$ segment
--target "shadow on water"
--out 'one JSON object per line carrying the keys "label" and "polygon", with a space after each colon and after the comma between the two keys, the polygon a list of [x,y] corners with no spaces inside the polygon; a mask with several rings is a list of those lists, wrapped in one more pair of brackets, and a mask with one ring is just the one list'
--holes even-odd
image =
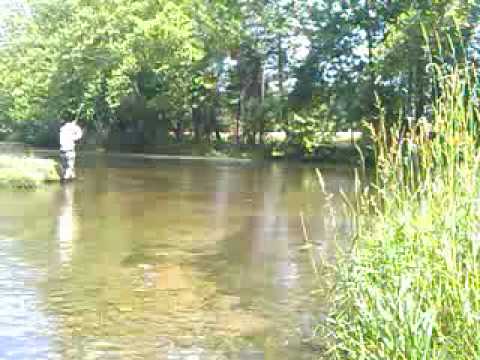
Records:
{"label": "shadow on water", "polygon": [[[80,159],[79,181],[63,186],[53,186],[35,193],[0,192],[0,301],[7,306],[0,313],[0,358],[13,359],[25,358],[80,359],[100,358],[123,359],[309,359],[321,357],[321,353],[304,343],[322,310],[326,308],[325,300],[311,295],[318,283],[312,270],[311,257],[305,249],[299,214],[304,212],[316,258],[334,259],[336,243],[332,228],[324,209],[325,200],[320,193],[312,167],[298,164],[250,164],[234,165],[189,161],[146,161],[99,156]],[[352,172],[347,169],[325,169],[324,174],[330,191],[352,190]],[[336,223],[348,230],[349,220],[339,215]],[[340,196],[334,196],[334,206],[340,214]]]}

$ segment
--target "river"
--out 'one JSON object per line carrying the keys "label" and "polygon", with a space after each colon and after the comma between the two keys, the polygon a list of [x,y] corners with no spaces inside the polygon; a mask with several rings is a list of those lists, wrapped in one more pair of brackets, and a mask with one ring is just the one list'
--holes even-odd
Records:
{"label": "river", "polygon": [[[327,283],[318,269],[322,261],[334,262],[336,247],[335,226],[343,233],[348,232],[351,222],[343,214],[339,189],[351,193],[354,176],[349,168],[321,168],[328,190],[333,193],[331,204],[337,214],[332,218],[318,184],[313,165],[293,163],[233,163],[218,161],[131,158],[126,156],[84,155],[78,161],[78,181],[64,185],[54,184],[34,192],[2,190],[0,194],[0,359],[249,359],[320,359],[323,351],[308,341],[313,329],[327,307],[326,300],[315,291]],[[304,219],[310,245],[306,243],[300,214]]]}

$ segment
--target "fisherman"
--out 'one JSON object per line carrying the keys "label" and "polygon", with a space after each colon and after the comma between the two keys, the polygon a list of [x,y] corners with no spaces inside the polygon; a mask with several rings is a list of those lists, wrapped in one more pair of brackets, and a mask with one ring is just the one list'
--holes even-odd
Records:
{"label": "fisherman", "polygon": [[60,143],[60,157],[62,169],[62,173],[61,176],[62,180],[70,180],[75,178],[75,172],[74,168],[75,164],[75,142],[81,138],[83,134],[82,129],[77,125],[78,120],[76,119],[72,121],[65,121],[62,125],[60,129],[59,137]]}

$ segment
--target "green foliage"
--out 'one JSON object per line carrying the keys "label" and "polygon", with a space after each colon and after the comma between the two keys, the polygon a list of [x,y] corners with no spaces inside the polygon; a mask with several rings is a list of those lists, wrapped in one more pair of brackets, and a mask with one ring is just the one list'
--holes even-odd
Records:
{"label": "green foliage", "polygon": [[297,146],[304,152],[308,154],[312,154],[316,148],[332,139],[332,128],[328,126],[322,126],[322,120],[315,117],[303,117],[293,113],[293,119],[289,123],[287,128],[288,130],[289,141],[291,145]]}
{"label": "green foliage", "polygon": [[[376,97],[381,101],[391,122],[431,115],[429,105],[436,94],[427,63],[451,65],[454,59],[469,62],[479,47],[474,25],[480,14],[478,4],[471,1],[390,1],[288,0],[284,1],[182,0],[110,0],[102,1],[80,0],[28,0],[28,9],[22,16],[9,16],[1,26],[0,41],[0,123],[11,128],[13,123],[31,124],[33,134],[37,126],[32,120],[49,122],[64,117],[82,116],[103,141],[116,132],[138,131],[149,134],[141,138],[146,142],[166,141],[168,130],[176,129],[180,143],[183,130],[193,130],[197,142],[210,142],[211,134],[225,128],[235,135],[238,124],[240,142],[249,143],[262,142],[267,131],[284,129],[291,119],[291,142],[311,153],[318,142],[315,135],[297,135],[318,124],[318,133],[324,130],[324,116],[314,113],[319,106],[328,108],[328,119],[336,123],[336,130],[358,129],[362,120],[377,121]],[[292,119],[295,112],[302,120]],[[307,51],[305,59],[298,55]]]}
{"label": "green foliage", "polygon": [[[309,32],[313,47],[306,61],[297,68],[296,75],[299,80],[292,94],[292,106],[301,108],[307,106],[311,100],[317,97],[339,115],[339,120],[345,123],[360,123],[360,119],[367,119],[371,122],[378,118],[376,107],[376,96],[380,98],[387,114],[387,120],[394,122],[407,116],[417,118],[428,114],[428,105],[434,95],[432,91],[431,76],[427,71],[427,64],[431,62],[451,64],[453,60],[462,61],[466,55],[464,49],[474,42],[472,36],[476,5],[472,1],[460,2],[444,1],[418,1],[414,2],[398,1],[353,1],[343,2],[333,0],[321,2],[312,12],[311,21],[313,30]],[[426,49],[422,28],[427,30],[427,34],[438,34],[429,37],[430,49],[441,49],[430,52]],[[444,49],[450,49],[449,42],[454,42],[455,53]],[[442,46],[437,47],[438,41]]]}
{"label": "green foliage", "polygon": [[28,189],[33,189],[40,186],[46,182],[59,181],[58,166],[54,160],[46,159],[40,159],[28,157],[22,157],[2,155],[0,158],[0,187],[8,187]]}
{"label": "green foliage", "polygon": [[329,116],[327,107],[323,105],[305,115],[294,113],[292,119],[290,119],[286,129],[287,131],[289,144],[299,148],[303,153],[311,155],[321,146],[332,142],[335,135],[335,119],[330,117]]}
{"label": "green foliage", "polygon": [[[31,2],[33,17],[24,20],[26,25],[9,35],[12,45],[0,50],[3,56],[0,65],[2,76],[1,90],[13,96],[3,101],[12,101],[11,105],[2,109],[11,118],[17,120],[28,120],[36,118],[55,118],[69,114],[75,114],[81,103],[85,104],[83,116],[91,121],[99,111],[105,113],[105,100],[100,106],[98,98],[106,99],[111,111],[117,108],[125,96],[133,93],[151,98],[158,96],[167,96],[173,102],[187,100],[192,64],[202,58],[204,52],[202,43],[192,35],[194,29],[192,8],[194,1],[144,1],[133,4],[129,1],[84,2],[79,0],[57,1],[35,1]],[[140,75],[149,73],[155,76],[144,80]]]}
{"label": "green foliage", "polygon": [[474,359],[480,357],[480,295],[480,277],[478,231],[480,212],[476,199],[480,196],[480,188],[478,183],[480,151],[477,145],[477,135],[479,110],[471,100],[464,97],[465,89],[470,87],[473,70],[459,66],[448,72],[437,66],[437,77],[442,94],[434,105],[433,132],[438,135],[432,138],[428,129],[423,124],[406,136],[405,142],[416,144],[416,152],[406,152],[402,150],[404,146],[396,141],[400,136],[398,128],[372,130],[376,141],[376,179],[372,186],[357,194],[356,201],[348,204],[355,217],[355,236],[352,251],[339,258],[335,302],[331,317],[332,325],[335,330],[334,351],[338,359]]}
{"label": "green foliage", "polygon": [[55,121],[43,121],[33,120],[33,121],[18,123],[14,128],[15,130],[12,135],[16,141],[21,141],[29,145],[46,147],[51,146],[59,146],[59,124]]}

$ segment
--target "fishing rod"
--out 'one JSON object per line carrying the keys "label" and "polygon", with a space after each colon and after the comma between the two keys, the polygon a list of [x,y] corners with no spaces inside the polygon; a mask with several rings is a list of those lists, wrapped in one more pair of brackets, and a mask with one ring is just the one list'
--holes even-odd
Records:
{"label": "fishing rod", "polygon": [[84,103],[82,102],[79,107],[76,113],[76,115],[74,121],[75,122],[77,122],[78,121],[82,110],[84,106]]}
{"label": "fishing rod", "polygon": [[[77,110],[75,117],[73,121],[76,125],[77,124],[85,104],[86,103],[82,102]],[[86,126],[81,127],[82,135],[78,142],[77,141],[77,145],[85,144],[85,138],[86,130],[87,130]]]}

